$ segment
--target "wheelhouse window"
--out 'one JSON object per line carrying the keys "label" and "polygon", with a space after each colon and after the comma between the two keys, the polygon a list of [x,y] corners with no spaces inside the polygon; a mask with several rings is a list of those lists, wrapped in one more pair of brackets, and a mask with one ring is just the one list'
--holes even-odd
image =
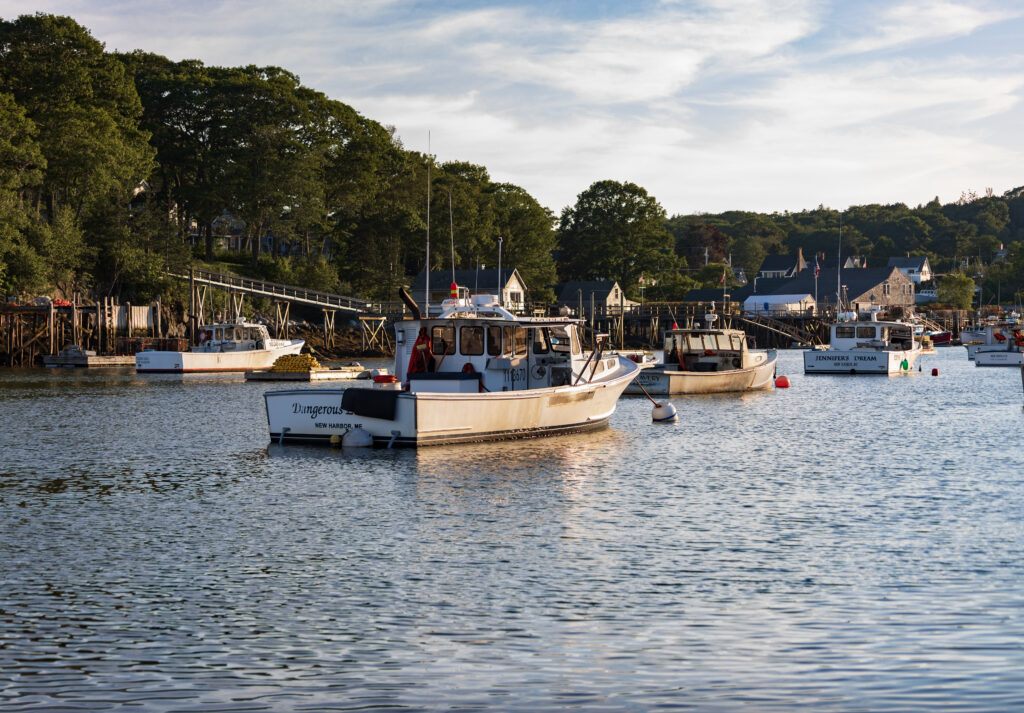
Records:
{"label": "wheelhouse window", "polygon": [[731,335],[730,338],[731,344],[731,348],[736,351],[742,351],[743,345],[743,337],[736,335]]}
{"label": "wheelhouse window", "polygon": [[546,354],[549,350],[549,346],[545,329],[537,327],[530,330],[533,335],[532,344],[532,350],[534,354]]}
{"label": "wheelhouse window", "polygon": [[516,356],[522,356],[526,355],[528,351],[527,336],[527,331],[525,327],[519,326],[514,327],[514,350]]}
{"label": "wheelhouse window", "polygon": [[431,350],[433,355],[451,354],[455,354],[455,329],[451,326],[433,326],[431,334]]}
{"label": "wheelhouse window", "polygon": [[484,328],[481,326],[464,326],[460,328],[460,350],[461,354],[469,356],[482,355],[484,348]]}
{"label": "wheelhouse window", "polygon": [[487,354],[491,356],[497,356],[501,354],[502,340],[502,328],[499,326],[489,326],[487,329]]}
{"label": "wheelhouse window", "polygon": [[513,351],[513,330],[511,326],[505,326],[503,329],[503,354],[507,355],[511,355]]}
{"label": "wheelhouse window", "polygon": [[562,353],[569,353],[571,349],[571,345],[569,335],[565,327],[552,327],[549,331],[549,338],[552,351]]}
{"label": "wheelhouse window", "polygon": [[871,326],[860,326],[856,328],[856,334],[857,338],[868,339],[874,339],[876,335],[875,327]]}
{"label": "wheelhouse window", "polygon": [[835,334],[836,338],[854,338],[855,334],[855,328],[852,326],[836,326],[835,330]]}

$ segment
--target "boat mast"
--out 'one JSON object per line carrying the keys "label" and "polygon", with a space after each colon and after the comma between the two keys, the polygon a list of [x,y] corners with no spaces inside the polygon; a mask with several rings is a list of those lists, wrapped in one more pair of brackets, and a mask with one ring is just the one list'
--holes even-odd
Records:
{"label": "boat mast", "polygon": [[840,212],[839,221],[839,237],[837,253],[837,321],[839,321],[839,314],[841,310],[841,253],[842,231],[842,212]]}
{"label": "boat mast", "polygon": [[501,275],[502,237],[498,235],[498,283],[497,287],[498,291],[499,305],[503,307],[503,295]]}
{"label": "boat mast", "polygon": [[431,170],[432,158],[430,155],[430,133],[428,130],[428,155],[427,178],[426,230],[426,247],[425,288],[424,313],[429,319],[430,274],[430,209],[431,187]]}
{"label": "boat mast", "polygon": [[452,199],[450,190],[448,190],[449,204],[450,226],[451,258],[452,282],[454,284],[456,283],[455,266],[454,234],[452,204]]}

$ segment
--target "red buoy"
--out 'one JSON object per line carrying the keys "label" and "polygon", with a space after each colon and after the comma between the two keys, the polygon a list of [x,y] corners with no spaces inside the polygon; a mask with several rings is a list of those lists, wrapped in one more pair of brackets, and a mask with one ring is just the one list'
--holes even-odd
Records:
{"label": "red buoy", "polygon": [[938,376],[939,372],[938,368],[933,368],[931,372],[932,376]]}
{"label": "red buoy", "polygon": [[456,282],[452,282],[450,285],[450,299],[458,299],[458,287]]}
{"label": "red buoy", "polygon": [[775,383],[775,388],[790,388],[790,382],[787,376],[783,375],[776,378]]}

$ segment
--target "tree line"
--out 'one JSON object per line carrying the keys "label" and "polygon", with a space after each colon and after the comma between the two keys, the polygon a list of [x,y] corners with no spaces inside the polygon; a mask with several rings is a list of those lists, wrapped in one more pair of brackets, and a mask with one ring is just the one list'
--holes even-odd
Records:
{"label": "tree line", "polygon": [[[728,262],[753,276],[766,254],[796,252],[834,254],[841,234],[843,255],[860,254],[877,266],[898,255],[927,255],[936,270],[967,272],[992,294],[1012,295],[1024,289],[1024,186],[1000,196],[966,194],[951,204],[857,206],[842,212],[823,207],[798,213],[733,212],[668,216],[656,199],[635,183],[598,180],[557,216],[519,186],[492,181],[485,167],[458,161],[435,163],[431,157],[404,148],[393,130],[301,83],[297,76],[279,67],[214,67],[195,60],[174,61],[145,51],[110,53],[73,19],[39,13],[0,22],[0,293],[17,295],[76,290],[143,301],[162,291],[161,270],[228,259],[250,275],[377,299],[393,299],[396,290],[424,268],[428,221],[436,247],[431,252],[431,269],[452,267],[451,235],[456,267],[495,266],[500,235],[503,264],[519,268],[536,302],[550,300],[558,280],[617,280],[631,298],[678,300],[692,287],[717,285]],[[219,246],[227,216],[239,227],[243,254],[226,255]]]}

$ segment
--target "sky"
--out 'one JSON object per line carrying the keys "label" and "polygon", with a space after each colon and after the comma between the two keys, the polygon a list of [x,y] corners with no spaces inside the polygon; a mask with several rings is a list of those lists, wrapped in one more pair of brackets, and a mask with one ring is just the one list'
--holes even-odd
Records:
{"label": "sky", "polygon": [[277,65],[297,74],[304,85],[346,103],[365,116],[393,127],[406,149],[432,153],[438,161],[465,161],[486,167],[493,181],[516,183],[557,214],[597,180],[631,181],[649,191],[670,215],[737,210],[776,212],[879,203],[955,202],[965,191],[1002,193],[1024,183],[1024,5],[1017,0],[835,0],[678,0],[501,2],[497,1],[328,0],[109,0],[0,0],[0,18],[40,12],[71,16],[111,51],[145,50],[176,60],[195,58],[214,66]]}

